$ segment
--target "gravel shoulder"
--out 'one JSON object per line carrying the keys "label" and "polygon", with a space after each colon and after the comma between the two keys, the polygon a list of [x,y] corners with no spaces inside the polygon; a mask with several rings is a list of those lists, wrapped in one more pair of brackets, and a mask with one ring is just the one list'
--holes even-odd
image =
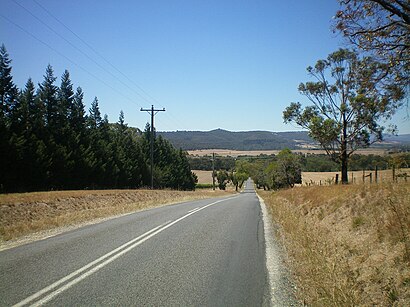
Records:
{"label": "gravel shoulder", "polygon": [[296,298],[296,287],[291,279],[291,275],[286,263],[287,256],[280,238],[278,226],[273,224],[272,220],[266,208],[264,200],[257,194],[263,216],[265,238],[266,250],[266,265],[268,274],[270,293],[270,301],[268,305],[266,301],[265,305],[274,306],[303,306]]}

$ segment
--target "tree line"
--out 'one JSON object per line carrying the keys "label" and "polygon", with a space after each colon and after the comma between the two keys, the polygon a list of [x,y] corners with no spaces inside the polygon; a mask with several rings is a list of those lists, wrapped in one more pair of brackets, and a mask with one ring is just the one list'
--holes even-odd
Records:
{"label": "tree line", "polygon": [[[138,129],[127,126],[122,110],[117,123],[109,123],[107,115],[102,116],[97,97],[95,97],[87,114],[85,107],[83,90],[79,86],[75,91],[67,70],[62,74],[60,86],[56,86],[56,79],[52,66],[48,65],[42,82],[37,87],[30,78],[26,83],[24,89],[20,89],[13,83],[11,60],[4,45],[0,47],[0,163],[0,192],[31,191],[38,190],[104,188],[138,188],[150,185],[149,146],[151,137],[149,123],[143,132]],[[191,171],[187,158],[187,152],[175,149],[167,140],[157,136],[154,140],[154,187],[159,188],[166,188],[186,190],[194,189],[197,179]]]}
{"label": "tree line", "polygon": [[[398,168],[410,166],[410,153],[394,153],[396,154],[382,155],[384,156],[371,154],[367,155],[359,154],[353,154],[350,158],[348,171],[368,170],[373,170],[377,167],[379,170],[391,168],[393,165]],[[328,155],[322,154],[311,154],[293,153],[299,157],[302,172],[340,172],[340,164],[335,162]],[[228,172],[236,169],[239,161],[247,161],[253,163],[266,162],[270,163],[273,161],[277,160],[277,155],[265,155],[264,154],[257,156],[241,156],[236,158],[229,156],[216,156],[214,163],[215,170],[224,170]],[[192,170],[201,170],[212,171],[212,156],[188,156],[188,161]],[[397,163],[396,161],[402,161],[401,163]]]}

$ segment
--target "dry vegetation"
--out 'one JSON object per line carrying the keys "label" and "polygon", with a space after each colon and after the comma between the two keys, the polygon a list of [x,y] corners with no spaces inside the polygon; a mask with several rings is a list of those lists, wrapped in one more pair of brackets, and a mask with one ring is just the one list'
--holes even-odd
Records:
{"label": "dry vegetation", "polygon": [[76,225],[101,218],[112,216],[183,201],[226,195],[229,192],[205,190],[190,192],[181,191],[159,190],[152,191],[146,190],[102,190],[97,191],[66,191],[13,194],[6,194],[0,195],[0,245],[6,241],[24,236],[32,233],[69,225]]}
{"label": "dry vegetation", "polygon": [[[339,175],[339,182],[341,179],[341,174],[340,172],[302,172],[302,183],[305,185],[314,184],[319,185],[334,184],[336,175],[338,173]],[[393,182],[393,174],[391,169],[386,170],[379,170],[377,179],[379,183]],[[350,183],[356,183],[363,184],[363,171],[349,171],[348,178]],[[365,170],[365,183],[370,183],[370,177],[368,176],[371,172],[373,183],[376,180],[374,170]],[[406,174],[410,177],[410,168],[404,168],[395,170],[395,175],[402,175]],[[398,177],[396,181],[402,182],[407,179],[404,177]]]}
{"label": "dry vegetation", "polygon": [[410,184],[405,182],[397,184],[387,183],[375,185],[322,186],[302,187],[273,193],[261,191],[261,195],[264,199],[273,218],[280,227],[299,289],[300,299],[310,306],[410,306]]}
{"label": "dry vegetation", "polygon": [[192,171],[197,175],[198,179],[198,183],[201,184],[212,184],[212,171],[194,170]]}

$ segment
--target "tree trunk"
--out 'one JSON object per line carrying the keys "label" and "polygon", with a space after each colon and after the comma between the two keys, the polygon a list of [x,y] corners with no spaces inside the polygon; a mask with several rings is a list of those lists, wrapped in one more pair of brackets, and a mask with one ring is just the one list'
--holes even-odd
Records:
{"label": "tree trunk", "polygon": [[348,164],[347,143],[347,127],[346,116],[344,112],[343,115],[343,132],[341,146],[341,167],[342,179],[341,177],[342,184],[348,184]]}
{"label": "tree trunk", "polygon": [[342,151],[341,164],[341,178],[342,184],[348,184],[348,159],[346,151],[346,149],[343,153]]}

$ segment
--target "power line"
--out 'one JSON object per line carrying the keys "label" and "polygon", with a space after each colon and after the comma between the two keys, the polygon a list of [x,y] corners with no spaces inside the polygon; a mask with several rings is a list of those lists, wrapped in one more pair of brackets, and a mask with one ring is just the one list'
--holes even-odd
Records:
{"label": "power line", "polygon": [[[100,53],[88,43],[78,35],[60,20],[36,0],[32,0],[40,7],[49,15],[66,29],[71,33],[84,44],[91,50],[108,64],[115,70],[125,78],[142,92],[149,98],[153,101],[159,104],[160,104],[157,100],[148,93],[140,86],[127,76]],[[145,101],[150,102],[145,98],[143,97],[138,93]]]}
{"label": "power line", "polygon": [[136,104],[134,100],[125,95],[121,92],[114,88],[109,84],[92,73],[68,57],[39,38],[22,27],[8,18],[2,14],[0,14],[1,17],[18,28],[25,33],[41,43],[59,55],[91,76],[111,89],[119,94],[123,97],[128,100],[134,104]]}
{"label": "power line", "polygon": [[[108,74],[142,99],[147,102],[153,101],[163,107],[159,101],[152,96],[140,86],[126,75],[94,48],[60,20],[36,0],[33,0],[37,5],[56,21],[71,33],[84,44],[99,57],[102,59],[116,71],[133,85],[141,91],[145,96],[140,93],[117,77],[89,55],[59,33],[21,4],[15,0],[11,0],[24,10],[48,29],[67,43]],[[18,27],[24,32],[42,43],[52,50],[95,78],[96,79],[133,103],[135,103],[134,101],[99,78],[54,48],[20,26],[13,22],[9,18],[4,18],[8,21]],[[179,124],[181,121],[171,116],[172,114],[166,115],[173,123],[173,124],[180,128]]]}
{"label": "power line", "polygon": [[[72,34],[92,51],[109,65],[116,71],[148,97],[149,99],[162,107],[164,107],[160,102],[146,91],[139,85],[131,79],[126,75],[106,58],[86,41],[83,39],[64,23],[45,7],[36,0],[32,0],[50,16]],[[166,113],[166,115],[178,128],[180,121],[176,118],[174,118]],[[140,97],[147,102],[149,103],[151,102],[138,93],[136,92]]]}
{"label": "power line", "polygon": [[[11,0],[23,9],[33,17],[56,35],[62,39],[72,47],[83,55],[88,59],[91,61],[101,69],[107,73],[112,77],[118,81],[130,90],[132,91],[145,101],[150,102],[143,96],[121,80],[111,72],[104,67],[90,56],[80,49],[67,39],[60,34],[46,23],[21,4],[15,0]],[[41,6],[43,9],[45,8]],[[69,28],[65,26],[67,29]],[[90,47],[88,44],[86,45]],[[75,32],[70,31],[73,33]],[[92,50],[95,52],[93,49]]]}
{"label": "power line", "polygon": [[[159,105],[162,107],[164,106],[155,98],[146,91],[139,85],[126,75],[106,58],[92,46],[83,39],[69,27],[45,7],[40,3],[36,0],[33,0],[36,4],[52,18],[58,23],[62,26],[73,35],[99,57],[133,85],[141,91],[147,97],[145,97],[140,93],[126,84],[87,54],[52,28],[42,20],[35,15],[29,10],[21,4],[14,0],[12,1],[18,5],[46,27],[55,34],[66,42],[75,49],[86,57],[91,61],[126,87],[136,94],[145,101],[149,103],[152,101]],[[165,115],[172,121],[174,126],[183,130],[179,125],[181,121],[170,114]]]}

